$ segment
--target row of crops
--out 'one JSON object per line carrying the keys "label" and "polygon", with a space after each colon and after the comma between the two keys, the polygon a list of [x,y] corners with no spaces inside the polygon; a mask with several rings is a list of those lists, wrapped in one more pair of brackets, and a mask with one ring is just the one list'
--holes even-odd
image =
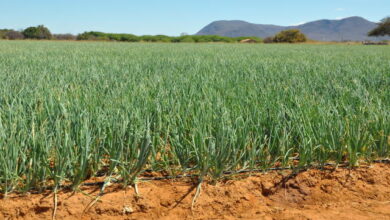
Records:
{"label": "row of crops", "polygon": [[116,176],[129,185],[146,169],[171,173],[196,173],[202,178],[219,179],[224,171],[255,168],[266,169],[278,163],[282,166],[291,166],[291,157],[299,158],[299,162],[292,165],[300,167],[312,164],[324,164],[330,161],[337,163],[347,160],[352,164],[390,156],[390,47],[323,45],[299,45],[151,44],[58,42],[18,42],[0,41],[0,193],[21,192],[33,189],[40,190],[67,184],[74,188],[78,187],[83,181],[100,173],[110,176]]}

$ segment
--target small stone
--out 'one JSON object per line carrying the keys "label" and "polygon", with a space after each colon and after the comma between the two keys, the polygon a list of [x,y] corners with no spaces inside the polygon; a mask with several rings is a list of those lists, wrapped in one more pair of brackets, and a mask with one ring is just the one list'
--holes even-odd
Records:
{"label": "small stone", "polygon": [[123,214],[130,214],[134,212],[134,211],[131,207],[127,206],[124,206],[123,210]]}
{"label": "small stone", "polygon": [[274,184],[273,184],[269,182],[263,182],[261,185],[262,195],[264,196],[268,196],[273,194],[273,192]]}

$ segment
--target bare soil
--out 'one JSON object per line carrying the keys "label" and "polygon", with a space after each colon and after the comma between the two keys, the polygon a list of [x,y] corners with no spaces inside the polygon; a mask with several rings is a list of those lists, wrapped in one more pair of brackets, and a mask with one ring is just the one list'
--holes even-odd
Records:
{"label": "bare soil", "polygon": [[[341,168],[320,170],[316,169],[308,170],[292,176],[291,171],[284,171],[235,176],[215,184],[206,183],[202,184],[202,191],[192,211],[191,204],[195,191],[194,180],[185,179],[142,182],[138,184],[140,196],[136,195],[134,188],[124,188],[117,184],[107,188],[104,195],[91,207],[87,209],[99,191],[99,187],[80,187],[84,193],[80,192],[75,193],[62,191],[58,195],[58,207],[56,215],[57,219],[221,219],[367,219],[390,219],[390,164],[374,164],[374,165],[352,169]],[[0,219],[51,219],[53,208],[53,193],[45,194],[11,195],[6,198],[0,199]]]}

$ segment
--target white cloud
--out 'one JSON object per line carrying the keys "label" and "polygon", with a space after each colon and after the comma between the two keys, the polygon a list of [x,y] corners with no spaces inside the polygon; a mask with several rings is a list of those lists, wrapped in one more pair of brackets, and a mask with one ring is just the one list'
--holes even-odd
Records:
{"label": "white cloud", "polygon": [[296,26],[301,25],[306,23],[308,22],[301,21],[303,22],[294,23],[296,24],[291,24],[291,26]]}
{"label": "white cloud", "polygon": [[341,20],[347,18],[348,18],[348,16],[346,17],[337,17],[334,19],[338,20]]}

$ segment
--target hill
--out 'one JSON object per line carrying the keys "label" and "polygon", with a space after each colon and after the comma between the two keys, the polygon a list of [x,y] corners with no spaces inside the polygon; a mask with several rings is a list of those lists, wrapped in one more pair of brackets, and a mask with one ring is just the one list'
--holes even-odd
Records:
{"label": "hill", "polygon": [[227,20],[217,21],[213,22],[202,29],[195,35],[217,35],[230,37],[251,36],[255,36],[263,38],[275,35],[276,33],[286,29],[298,29],[307,35],[310,39],[322,41],[352,41],[377,40],[390,39],[385,37],[378,38],[368,37],[367,33],[378,25],[361,17],[354,16],[356,17],[350,17],[338,20],[328,20],[326,19],[309,22],[301,25],[291,26],[282,26],[266,24],[255,24],[244,21],[234,20],[229,21]]}

